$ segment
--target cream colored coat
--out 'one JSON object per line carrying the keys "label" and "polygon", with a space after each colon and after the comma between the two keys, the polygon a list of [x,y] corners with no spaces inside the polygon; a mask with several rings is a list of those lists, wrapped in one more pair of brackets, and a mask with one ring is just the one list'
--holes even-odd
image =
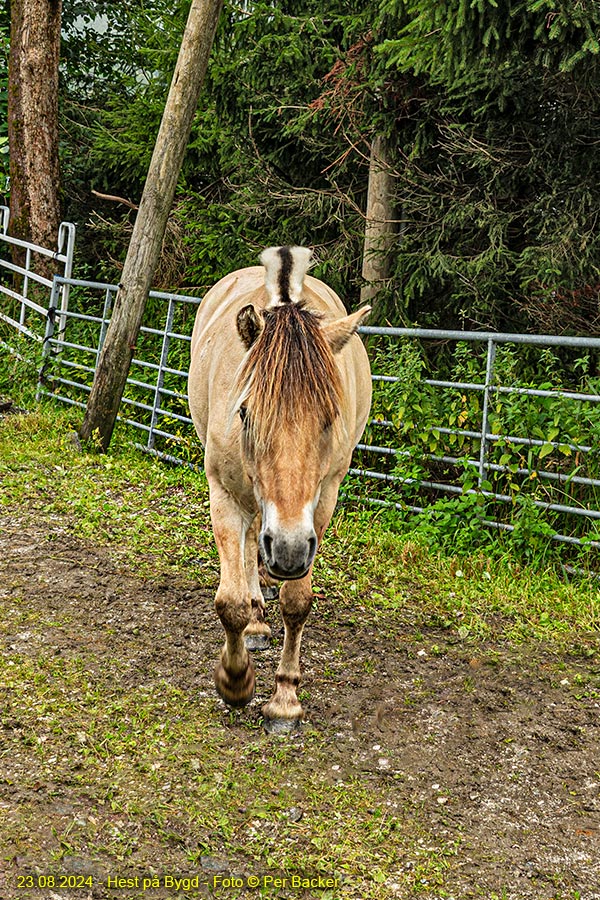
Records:
{"label": "cream colored coat", "polygon": [[265,287],[265,277],[276,283],[278,262],[239,270],[223,278],[207,293],[198,310],[192,338],[189,383],[189,403],[194,424],[205,449],[205,466],[210,489],[212,523],[221,563],[221,579],[215,603],[226,633],[226,642],[215,675],[216,687],[230,705],[242,705],[252,699],[255,677],[247,646],[256,647],[267,640],[270,630],[265,620],[257,566],[258,546],[271,574],[284,581],[279,598],[285,626],[285,640],[274,697],[264,708],[265,719],[275,727],[299,721],[304,714],[295,694],[300,677],[299,658],[302,629],[312,601],[311,573],[314,554],[334,510],[339,486],[349,467],[352,451],[362,434],[370,411],[371,379],[367,355],[359,337],[354,332],[368,308],[348,316],[338,296],[320,280],[304,274],[303,248],[293,248],[288,256],[301,270],[292,282],[307,308],[322,315],[322,329],[332,350],[343,387],[338,426],[321,434],[277,435],[271,458],[256,459],[244,452],[243,429],[236,378],[248,351],[248,335],[240,334],[238,316],[242,310],[249,310],[252,322],[260,329],[261,311],[273,306],[273,287]]}

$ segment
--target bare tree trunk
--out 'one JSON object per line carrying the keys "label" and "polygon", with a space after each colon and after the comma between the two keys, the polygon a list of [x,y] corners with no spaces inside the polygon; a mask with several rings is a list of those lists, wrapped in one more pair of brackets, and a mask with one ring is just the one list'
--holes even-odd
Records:
{"label": "bare tree trunk", "polygon": [[9,63],[8,98],[8,128],[10,159],[10,180],[11,232],[14,236],[47,247],[55,246],[60,220],[58,134],[58,70],[60,46],[61,0],[12,0]]}
{"label": "bare tree trunk", "polygon": [[203,84],[223,0],[193,0],[141,200],[125,262],[110,324],[99,360],[83,423],[79,431],[81,439],[98,438],[102,449],[106,450],[110,442],[150,287],[160,255],[165,230],[201,89]]}
{"label": "bare tree trunk", "polygon": [[365,283],[361,291],[361,304],[369,303],[375,307],[379,291],[385,286],[391,271],[391,250],[395,239],[393,199],[393,180],[389,149],[386,139],[377,135],[372,141],[370,161],[362,274]]}

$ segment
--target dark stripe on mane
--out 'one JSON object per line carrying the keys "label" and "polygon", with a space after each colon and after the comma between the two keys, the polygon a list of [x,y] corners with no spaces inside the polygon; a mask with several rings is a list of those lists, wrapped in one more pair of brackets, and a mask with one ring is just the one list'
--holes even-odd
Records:
{"label": "dark stripe on mane", "polygon": [[289,289],[291,272],[293,267],[293,256],[290,247],[286,246],[279,248],[278,252],[281,259],[281,268],[279,274],[279,278],[280,298],[282,303],[290,303]]}
{"label": "dark stripe on mane", "polygon": [[269,449],[280,432],[312,430],[318,432],[333,425],[339,416],[342,392],[340,376],[330,347],[320,328],[320,316],[309,310],[301,302],[285,304],[263,312],[265,326],[260,336],[252,346],[241,370],[237,386],[247,410],[246,436],[257,453]]}

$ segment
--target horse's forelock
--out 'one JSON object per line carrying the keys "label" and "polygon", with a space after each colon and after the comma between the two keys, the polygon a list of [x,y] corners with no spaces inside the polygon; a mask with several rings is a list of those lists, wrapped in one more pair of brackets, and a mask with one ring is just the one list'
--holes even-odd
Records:
{"label": "horse's forelock", "polygon": [[330,347],[320,328],[320,316],[306,308],[303,303],[289,303],[264,312],[265,327],[249,351],[238,377],[238,393],[248,411],[247,432],[256,450],[264,450],[271,446],[275,438],[283,432],[313,428],[322,429],[334,425],[339,416],[342,390],[340,376]]}

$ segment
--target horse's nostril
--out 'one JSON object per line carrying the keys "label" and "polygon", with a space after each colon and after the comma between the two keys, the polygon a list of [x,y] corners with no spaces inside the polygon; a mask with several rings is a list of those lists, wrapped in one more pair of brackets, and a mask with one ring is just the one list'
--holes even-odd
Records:
{"label": "horse's nostril", "polygon": [[262,536],[262,542],[264,551],[268,559],[272,559],[273,543],[273,539],[269,533],[265,532]]}
{"label": "horse's nostril", "polygon": [[316,536],[312,536],[308,541],[308,548],[309,552],[308,555],[308,559],[312,562],[316,553],[317,549],[317,540]]}

